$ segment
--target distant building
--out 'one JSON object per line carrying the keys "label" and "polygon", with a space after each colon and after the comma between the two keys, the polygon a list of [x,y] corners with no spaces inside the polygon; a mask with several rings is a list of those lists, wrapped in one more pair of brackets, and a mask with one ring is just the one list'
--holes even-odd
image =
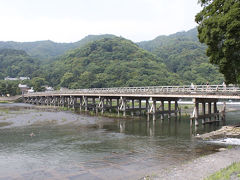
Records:
{"label": "distant building", "polygon": [[4,80],[14,81],[19,80],[18,78],[5,77]]}
{"label": "distant building", "polygon": [[30,80],[30,78],[28,77],[19,77],[19,80]]}
{"label": "distant building", "polygon": [[4,80],[14,81],[21,80],[21,81],[26,80],[30,80],[30,78],[28,77],[23,77],[15,78],[9,77],[5,77]]}
{"label": "distant building", "polygon": [[20,89],[22,93],[23,94],[27,93],[30,88],[26,85],[22,84],[19,84],[18,86]]}
{"label": "distant building", "polygon": [[49,86],[44,86],[45,90],[46,91],[53,91],[55,90],[51,87]]}
{"label": "distant building", "polygon": [[61,86],[60,91],[66,91],[70,89],[66,88],[62,87]]}
{"label": "distant building", "polygon": [[34,90],[32,86],[31,89],[28,90],[28,93],[34,93]]}

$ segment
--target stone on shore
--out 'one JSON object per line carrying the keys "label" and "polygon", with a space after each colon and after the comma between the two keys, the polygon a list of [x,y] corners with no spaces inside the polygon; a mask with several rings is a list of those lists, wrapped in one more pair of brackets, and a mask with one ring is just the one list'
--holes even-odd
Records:
{"label": "stone on shore", "polygon": [[240,127],[238,126],[223,126],[221,129],[200,135],[195,136],[196,138],[204,140],[220,139],[223,138],[240,138]]}

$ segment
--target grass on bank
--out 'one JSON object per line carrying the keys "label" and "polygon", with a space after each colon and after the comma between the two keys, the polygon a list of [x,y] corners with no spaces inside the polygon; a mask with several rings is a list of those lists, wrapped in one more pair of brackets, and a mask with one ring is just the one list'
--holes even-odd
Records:
{"label": "grass on bank", "polygon": [[227,167],[217,172],[205,179],[206,180],[221,180],[236,179],[240,179],[240,162],[236,162]]}
{"label": "grass on bank", "polygon": [[9,101],[0,101],[0,103],[9,103]]}

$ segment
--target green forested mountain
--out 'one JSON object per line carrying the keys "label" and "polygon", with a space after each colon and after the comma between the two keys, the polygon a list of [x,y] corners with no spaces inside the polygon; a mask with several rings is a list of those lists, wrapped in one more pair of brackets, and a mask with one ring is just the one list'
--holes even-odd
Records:
{"label": "green forested mountain", "polygon": [[197,29],[195,28],[186,32],[180,32],[172,35],[166,36],[160,36],[151,41],[146,41],[137,43],[140,47],[151,52],[161,58],[166,65],[169,71],[173,72],[178,74],[185,84],[189,84],[191,82],[198,84],[202,84],[208,82],[214,84],[218,84],[223,82],[223,76],[218,72],[218,68],[210,63],[205,53],[206,51],[206,47],[198,41],[197,34]]}
{"label": "green forested mountain", "polygon": [[[205,54],[206,47],[198,41],[196,28],[186,32],[181,32],[168,36],[160,36],[153,40],[138,43],[134,43],[128,40],[113,35],[89,36],[75,43],[65,43],[61,44],[48,41],[29,43],[0,42],[0,79],[2,79],[7,76],[15,77],[22,76],[30,76],[32,80],[29,85],[40,88],[40,85],[47,84],[56,87],[79,88],[108,87],[131,86],[153,86],[168,85],[193,84],[205,84],[208,82],[211,84],[219,84],[223,82],[223,77],[214,65],[209,64],[208,59]],[[27,52],[31,52],[31,57],[24,50],[1,49],[1,47],[5,47],[21,49],[26,49]],[[48,61],[44,61],[45,58],[55,59]],[[40,57],[44,58],[39,61]]]}
{"label": "green forested mountain", "polygon": [[105,87],[134,86],[174,85],[182,83],[176,74],[168,72],[166,66],[161,59],[145,50],[142,49],[132,42],[122,38],[116,37],[114,38],[106,38],[90,43],[82,48],[76,49],[68,52],[53,63],[51,67],[49,67],[51,71],[48,70],[47,76],[44,78],[49,80],[51,84],[71,88],[82,88]]}
{"label": "green forested mountain", "polygon": [[8,76],[12,77],[27,76],[31,77],[36,76],[39,74],[39,63],[33,58],[29,56],[26,52],[21,50],[5,49],[0,49],[0,79],[5,79],[3,78]]}
{"label": "green forested mountain", "polygon": [[37,58],[43,61],[51,59],[63,54],[68,50],[84,46],[85,45],[90,42],[100,39],[108,37],[108,38],[115,37],[114,35],[104,34],[106,35],[90,35],[77,42],[73,43],[56,43],[52,41],[46,41],[26,42],[16,42],[10,41],[6,42],[0,41],[0,49],[11,49],[22,50],[26,51],[29,55]]}

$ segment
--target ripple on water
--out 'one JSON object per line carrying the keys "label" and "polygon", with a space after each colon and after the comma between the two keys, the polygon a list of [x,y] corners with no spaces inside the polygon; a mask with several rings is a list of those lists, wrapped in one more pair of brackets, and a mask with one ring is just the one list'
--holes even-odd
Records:
{"label": "ripple on water", "polygon": [[[104,180],[111,176],[121,176],[130,175],[136,173],[150,172],[153,168],[165,168],[202,155],[206,151],[210,153],[214,150],[207,147],[213,147],[202,142],[193,140],[188,121],[184,119],[180,121],[171,121],[165,120],[161,123],[158,119],[154,125],[152,122],[147,123],[145,119],[135,120],[112,119],[101,117],[75,114],[70,112],[50,112],[42,110],[32,109],[31,106],[26,107],[22,105],[14,109],[11,104],[5,107],[1,105],[0,108],[4,109],[8,109],[8,113],[1,115],[0,122],[0,177],[18,177],[24,179],[30,179],[36,176],[43,179],[48,178],[57,179],[61,177],[68,179],[72,179],[82,177],[100,177]],[[1,127],[2,122],[11,123]],[[3,116],[6,120],[2,120]],[[31,136],[32,132],[35,136]]]}

